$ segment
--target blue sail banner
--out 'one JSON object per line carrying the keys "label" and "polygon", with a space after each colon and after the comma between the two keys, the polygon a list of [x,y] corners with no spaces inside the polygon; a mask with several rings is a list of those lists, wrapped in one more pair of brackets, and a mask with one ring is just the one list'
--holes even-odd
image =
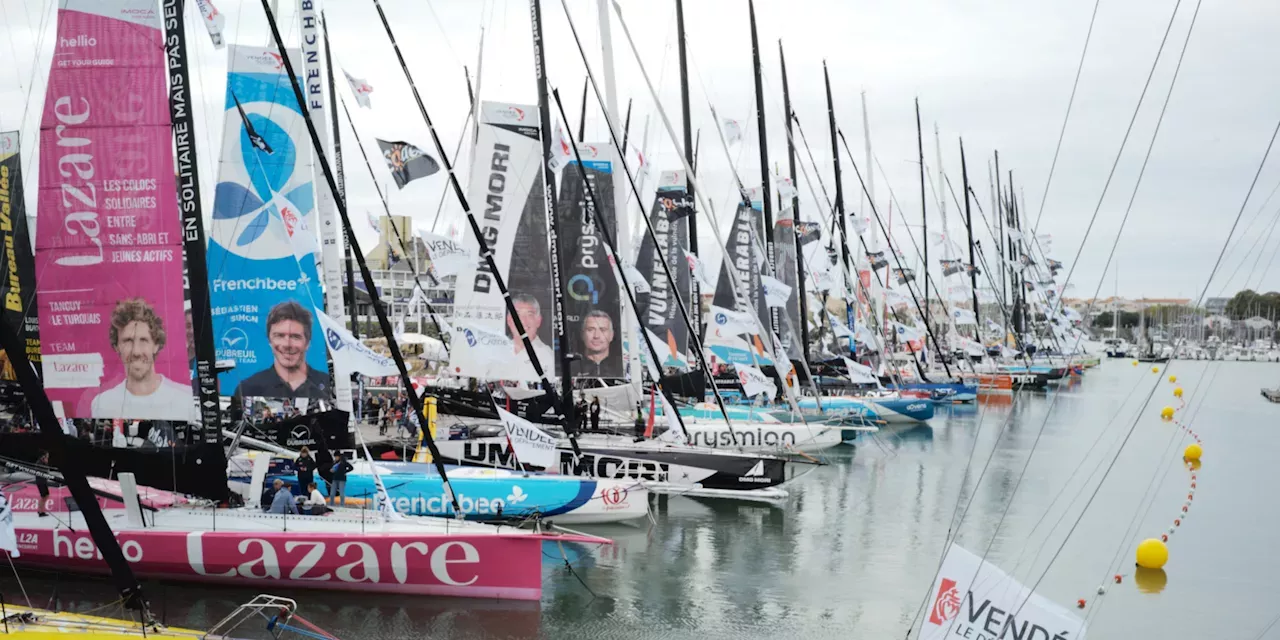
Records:
{"label": "blue sail banner", "polygon": [[[252,397],[330,399],[331,393],[323,333],[312,309],[324,305],[316,263],[316,218],[311,145],[307,129],[277,49],[230,46],[223,138],[207,256],[216,358],[235,362],[235,367],[219,375],[220,394]],[[296,69],[302,66],[297,50],[287,52]]]}

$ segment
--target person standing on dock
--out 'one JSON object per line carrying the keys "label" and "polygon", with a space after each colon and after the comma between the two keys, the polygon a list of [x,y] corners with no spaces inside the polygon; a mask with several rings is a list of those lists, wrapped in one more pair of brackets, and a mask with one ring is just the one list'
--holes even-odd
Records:
{"label": "person standing on dock", "polygon": [[335,463],[331,469],[332,477],[330,484],[329,500],[330,504],[335,504],[335,500],[339,500],[338,504],[345,506],[345,489],[348,474],[353,471],[353,467],[340,452],[335,457]]}
{"label": "person standing on dock", "polygon": [[593,431],[598,431],[600,419],[601,405],[597,396],[594,396],[590,405],[590,413],[591,427]]}

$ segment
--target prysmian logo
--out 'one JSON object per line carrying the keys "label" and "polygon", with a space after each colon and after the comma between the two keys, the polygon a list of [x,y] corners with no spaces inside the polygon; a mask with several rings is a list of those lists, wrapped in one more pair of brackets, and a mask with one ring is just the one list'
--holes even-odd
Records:
{"label": "prysmian logo", "polygon": [[[570,297],[576,300],[585,301],[589,301],[593,304],[598,304],[599,296],[594,280],[586,275],[579,274],[570,279],[568,283],[568,288]],[[580,291],[577,283],[585,281],[585,291]]]}
{"label": "prysmian logo", "polygon": [[961,598],[955,581],[948,578],[943,578],[938,592],[930,612],[929,623],[940,626],[958,614],[961,604]]}

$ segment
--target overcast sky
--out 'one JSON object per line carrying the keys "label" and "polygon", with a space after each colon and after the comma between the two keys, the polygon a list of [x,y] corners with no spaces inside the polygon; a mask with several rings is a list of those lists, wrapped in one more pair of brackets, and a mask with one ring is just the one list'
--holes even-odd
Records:
{"label": "overcast sky", "polygon": [[[913,99],[920,98],[927,166],[936,173],[935,123],[941,134],[943,168],[960,195],[959,136],[965,140],[970,176],[982,210],[990,214],[989,160],[999,149],[1002,172],[1010,171],[1031,223],[1040,210],[1048,172],[1092,10],[1092,2],[1051,3],[951,1],[761,0],[758,7],[770,168],[787,168],[778,41],[786,48],[792,102],[828,192],[834,189],[822,72],[823,59],[830,65],[837,120],[861,166],[865,152],[860,94],[865,91],[876,170],[876,205],[886,218],[891,212],[894,237],[912,255],[905,233],[919,234],[921,206]],[[1197,297],[1244,198],[1280,113],[1274,79],[1280,77],[1280,4],[1209,3],[1203,6],[1148,167],[1117,249],[1119,293],[1126,296]],[[1103,0],[1039,231],[1053,235],[1050,256],[1076,267],[1068,296],[1111,295],[1117,288],[1114,265],[1103,280],[1103,268],[1128,203],[1196,3],[1184,0],[1117,172],[1079,259],[1075,259],[1177,0]],[[437,128],[451,154],[468,112],[464,65],[476,76],[481,28],[485,33],[481,98],[536,105],[528,2],[517,0],[384,0],[383,5]],[[727,217],[735,200],[732,168],[749,187],[760,183],[747,4],[736,0],[688,0],[686,7],[694,127],[702,130],[699,180],[716,210]],[[354,110],[355,125],[372,157],[378,159],[374,138],[404,139],[437,156],[371,1],[349,0],[328,7],[336,65],[373,85],[373,108]],[[0,69],[0,130],[22,129],[29,206],[35,207],[34,145],[55,32],[53,0],[0,0],[0,53],[14,61]],[[1244,288],[1280,289],[1279,234],[1280,197],[1267,198],[1280,183],[1280,156],[1267,163],[1209,296]],[[622,0],[624,18],[677,132],[681,126],[674,0]],[[188,34],[193,60],[206,215],[213,195],[227,69],[225,51],[216,51],[189,7]],[[620,111],[632,99],[631,141],[642,145],[648,119],[647,156],[655,172],[678,167],[677,147],[666,134],[616,16],[611,16]],[[550,83],[562,91],[575,129],[585,71],[559,0],[543,0]],[[393,212],[412,216],[419,227],[431,225],[447,181],[441,173],[390,194]],[[268,33],[260,1],[214,0],[226,17],[227,42],[264,45]],[[345,162],[351,212],[382,211],[360,156],[348,147]],[[567,1],[595,73],[603,73],[596,0]],[[743,124],[745,139],[724,153],[708,105]],[[822,190],[800,178],[801,215],[808,220],[827,207]],[[851,210],[868,212],[848,159],[843,157],[845,199]],[[587,140],[609,140],[600,108],[592,96],[587,109]],[[298,25],[291,1],[280,8],[281,26],[296,45]],[[961,240],[965,227],[947,193],[948,233]],[[940,228],[943,220],[931,185],[926,195],[930,229]],[[437,231],[446,232],[461,211],[450,194]],[[375,235],[356,219],[357,232],[367,251]],[[797,131],[800,162],[815,175]],[[708,223],[703,224],[702,246],[715,245]],[[385,167],[373,167],[380,183],[391,182]],[[985,230],[974,230],[985,246],[993,244]],[[344,145],[351,143],[351,130],[343,123]]]}

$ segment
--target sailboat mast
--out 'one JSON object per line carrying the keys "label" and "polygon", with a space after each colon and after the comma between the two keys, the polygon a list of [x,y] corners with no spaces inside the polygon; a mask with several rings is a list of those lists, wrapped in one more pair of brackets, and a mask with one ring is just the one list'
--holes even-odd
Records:
{"label": "sailboat mast", "polygon": [[[559,237],[556,185],[551,153],[552,133],[541,8],[541,0],[530,0],[531,18],[533,33],[538,104],[543,162],[544,205],[549,221],[550,258],[554,284],[554,306],[553,329],[559,348],[559,362],[561,370],[562,406],[567,432],[572,432],[576,417],[576,408],[573,403],[571,361],[565,329],[563,292],[567,287],[560,264]],[[582,110],[585,114],[588,78],[584,83]],[[575,454],[580,456],[575,438],[571,439]],[[582,133],[580,126],[579,139]]]}
{"label": "sailboat mast", "polygon": [[183,245],[186,258],[191,304],[191,318],[196,360],[195,364],[202,431],[201,443],[209,446],[210,464],[225,464],[222,442],[220,405],[215,365],[216,361],[206,258],[206,241],[202,210],[193,108],[190,102],[191,90],[185,32],[184,3],[180,0],[164,0],[165,39],[168,44],[166,58],[170,77],[169,104],[176,152],[179,208],[182,212]]}
{"label": "sailboat mast", "polygon": [[[838,147],[838,131],[835,118],[833,97],[829,72],[824,59],[823,68],[825,92],[828,110],[828,121],[830,132],[833,157],[835,199],[834,204],[834,213],[841,236],[841,243],[843,262],[847,267],[853,268],[848,242],[847,219],[845,211],[842,175]],[[807,326],[807,316],[802,312],[802,325]],[[846,313],[851,312],[851,306],[846,300]],[[855,270],[850,273],[855,278],[860,277]],[[855,343],[851,337],[850,341],[851,346]]]}
{"label": "sailboat mast", "polygon": [[[801,359],[807,363],[809,346],[808,309],[806,290],[806,280],[802,252],[798,189],[791,202],[792,216],[792,236],[795,249],[794,253],[797,278],[797,290],[800,332]],[[796,175],[796,152],[792,130],[793,120],[785,58],[781,40],[779,40],[779,52],[787,135],[787,144],[789,175],[793,188],[797,186]],[[847,256],[847,245],[845,249]]]}
{"label": "sailboat mast", "polygon": [[[767,127],[765,115],[762,83],[760,51],[754,7],[754,0],[749,0],[749,14],[752,48],[754,81],[761,178],[762,182],[761,190],[763,221],[762,236],[765,240],[766,263],[769,276],[776,274],[776,261],[772,229],[773,225],[770,182],[768,164]],[[770,324],[769,329],[776,333],[778,325],[778,314],[777,307],[769,308]]]}
{"label": "sailboat mast", "polygon": [[967,172],[967,165],[962,138],[960,144],[960,150],[964,198],[966,232],[968,241],[969,261],[969,270],[973,308],[975,320],[975,337],[981,337],[981,325],[979,305],[977,290],[977,263],[975,259],[975,248],[972,228],[971,201],[970,187]]}
{"label": "sailboat mast", "polygon": [[[925,186],[925,173],[923,153],[922,131],[918,97],[915,102],[915,110],[917,129],[918,155],[923,231],[922,230],[923,246],[922,252],[924,277],[923,299],[924,298],[923,320],[926,327],[930,326],[930,313],[929,290],[930,274],[928,252],[929,239],[928,234],[927,204]],[[938,357],[943,356],[939,352]]]}
{"label": "sailboat mast", "polygon": [[1007,279],[1008,267],[1006,261],[1003,202],[1003,192],[1000,177],[998,149],[994,153],[994,170],[995,186],[993,198],[993,214],[997,221],[997,231],[996,244],[998,253],[1000,273],[1000,283],[1001,289],[1000,294],[1001,306],[1007,309],[1009,302],[1007,291]]}
{"label": "sailboat mast", "polygon": [[[341,149],[341,139],[337,106],[336,87],[327,28],[327,21],[323,11],[321,11],[321,21],[325,52],[332,129],[335,178],[337,189],[336,198],[345,205],[345,175]],[[350,329],[354,337],[359,337],[356,306],[353,259],[351,253],[351,238],[346,236],[344,246],[344,264],[346,275],[346,285],[347,305],[349,305]]]}
{"label": "sailboat mast", "polygon": [[[685,25],[684,21],[683,0],[676,0],[677,33],[680,74],[683,151],[685,161],[692,167],[696,167],[696,146],[693,139],[688,74]],[[690,278],[692,301],[690,308],[692,324],[700,332],[702,324],[701,317],[702,311],[700,285],[697,278]],[[697,216],[694,212],[687,217],[689,250],[694,256],[698,254]],[[686,173],[686,192],[692,207],[696,205],[693,180]],[[713,125],[720,126],[718,122]]]}

